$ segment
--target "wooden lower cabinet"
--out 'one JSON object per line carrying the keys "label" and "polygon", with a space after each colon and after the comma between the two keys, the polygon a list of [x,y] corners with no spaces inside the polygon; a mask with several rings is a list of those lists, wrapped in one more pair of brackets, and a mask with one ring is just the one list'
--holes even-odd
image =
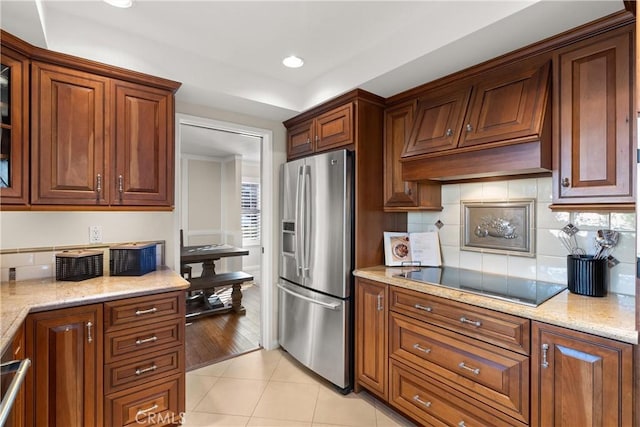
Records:
{"label": "wooden lower cabinet", "polygon": [[390,404],[405,414],[427,426],[484,426],[488,427],[521,426],[527,425],[513,421],[509,422],[495,416],[495,412],[483,409],[484,407],[475,403],[444,384],[397,361],[390,360]]}
{"label": "wooden lower cabinet", "polygon": [[26,357],[32,358],[32,365],[25,381],[25,423],[26,427],[73,427],[159,425],[181,425],[185,409],[185,365],[184,344],[185,310],[184,291],[178,291],[30,314],[25,323],[25,336]]}
{"label": "wooden lower cabinet", "polygon": [[181,425],[185,409],[185,357],[184,353],[185,325],[185,307],[184,292],[179,292],[139,297],[105,303],[105,413],[105,425],[112,427],[146,425]]}
{"label": "wooden lower cabinet", "polygon": [[388,318],[388,289],[387,285],[358,278],[356,282],[355,334],[356,338],[355,347],[356,359],[355,363],[356,383],[362,385],[371,392],[386,400],[388,393],[387,387],[388,377],[387,367],[388,359],[388,336],[387,332]]}
{"label": "wooden lower cabinet", "polygon": [[26,425],[35,427],[98,426],[103,424],[102,411],[103,395],[102,391],[103,355],[102,324],[102,303],[30,314],[26,321],[26,355],[33,361],[26,380]]}
{"label": "wooden lower cabinet", "polygon": [[[2,355],[1,359],[1,363],[5,363],[17,360],[21,360],[25,358],[25,332],[23,323],[15,334],[10,345]],[[13,406],[3,427],[24,427],[25,423],[24,415],[25,413],[25,386],[23,385],[19,391],[13,404]],[[1,395],[4,396],[11,383],[14,378],[15,374],[3,374],[0,378],[0,385]]]}
{"label": "wooden lower cabinet", "polygon": [[631,426],[633,413],[633,396],[632,345],[533,321],[532,329],[532,426]]}

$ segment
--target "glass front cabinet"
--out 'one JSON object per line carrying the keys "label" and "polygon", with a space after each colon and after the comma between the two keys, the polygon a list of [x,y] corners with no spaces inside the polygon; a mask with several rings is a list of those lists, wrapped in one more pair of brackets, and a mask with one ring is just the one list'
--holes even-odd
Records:
{"label": "glass front cabinet", "polygon": [[0,114],[1,118],[0,129],[0,202],[4,205],[23,205],[28,203],[28,186],[29,120],[28,100],[29,88],[28,72],[29,72],[28,59],[19,53],[3,46],[0,61]]}

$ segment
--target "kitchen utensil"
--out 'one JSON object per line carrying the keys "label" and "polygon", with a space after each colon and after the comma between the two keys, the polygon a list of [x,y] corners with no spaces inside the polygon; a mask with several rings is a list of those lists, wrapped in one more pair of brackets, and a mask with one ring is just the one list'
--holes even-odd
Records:
{"label": "kitchen utensil", "polygon": [[561,229],[557,236],[568,251],[570,255],[586,255],[586,251],[578,246],[576,235],[580,230],[573,224],[570,223]]}
{"label": "kitchen utensil", "polygon": [[598,246],[598,248],[593,258],[600,259],[604,259],[608,257],[613,249],[617,245],[619,238],[619,232],[612,230],[597,230],[595,239]]}

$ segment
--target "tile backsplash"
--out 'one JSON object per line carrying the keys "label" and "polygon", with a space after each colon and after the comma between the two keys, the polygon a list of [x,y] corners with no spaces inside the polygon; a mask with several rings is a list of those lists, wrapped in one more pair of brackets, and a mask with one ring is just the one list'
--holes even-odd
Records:
{"label": "tile backsplash", "polygon": [[[595,237],[597,229],[612,229],[620,232],[620,240],[611,254],[621,262],[610,270],[610,292],[631,295],[635,295],[636,255],[636,214],[632,212],[559,212],[548,209],[552,199],[551,177],[476,183],[448,184],[442,185],[442,198],[443,210],[439,212],[408,212],[408,232],[438,231],[440,240],[444,265],[558,283],[567,283],[566,257],[567,252],[557,236],[561,229],[570,222],[580,229],[577,237],[578,245],[591,255],[595,252]],[[496,200],[505,201],[523,198],[535,198],[535,257],[528,257],[461,250],[461,200]],[[439,220],[445,225],[438,229],[434,224]]]}
{"label": "tile backsplash", "polygon": [[[34,279],[47,279],[56,277],[56,269],[55,265],[56,261],[55,254],[65,250],[72,250],[87,249],[97,251],[103,251],[103,275],[109,275],[109,247],[126,243],[103,244],[90,246],[85,245],[79,246],[68,246],[55,248],[49,247],[22,249],[2,249],[0,252],[0,281],[5,282],[9,281],[9,274],[11,268],[15,269],[15,280],[18,281]],[[156,242],[156,265],[164,265],[164,242]]]}

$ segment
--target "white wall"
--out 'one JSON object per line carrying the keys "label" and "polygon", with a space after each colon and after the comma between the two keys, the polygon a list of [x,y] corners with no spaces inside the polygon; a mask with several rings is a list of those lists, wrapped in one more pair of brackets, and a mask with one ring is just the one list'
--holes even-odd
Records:
{"label": "white wall", "polygon": [[[635,295],[636,251],[636,213],[604,212],[566,212],[550,211],[549,206],[552,199],[552,188],[551,177],[478,183],[454,184],[442,185],[443,212],[408,213],[408,232],[438,230],[433,226],[439,219],[445,224],[439,231],[444,265],[451,266],[557,283],[567,283],[566,258],[567,252],[557,237],[559,230],[570,222],[577,226],[581,231],[577,234],[579,246],[592,255],[594,251],[594,239],[596,230],[612,228],[620,232],[619,244],[611,254],[622,262],[610,270],[610,291],[630,295]],[[536,254],[535,258],[460,250],[460,237],[462,232],[460,200],[506,200],[520,198],[536,198]]]}

